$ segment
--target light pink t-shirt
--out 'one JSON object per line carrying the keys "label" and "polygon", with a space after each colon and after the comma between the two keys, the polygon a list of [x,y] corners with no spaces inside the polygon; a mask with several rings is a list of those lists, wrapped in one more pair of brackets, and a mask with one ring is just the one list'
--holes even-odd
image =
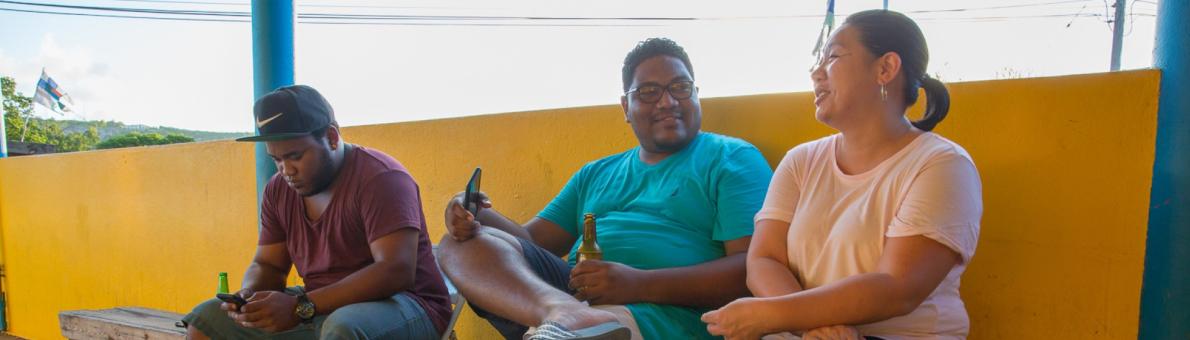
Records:
{"label": "light pink t-shirt", "polygon": [[959,293],[960,278],[976,249],[982,212],[981,185],[978,173],[968,153],[960,146],[936,134],[926,132],[891,157],[866,173],[846,175],[836,165],[835,150],[842,137],[838,134],[800,145],[789,151],[776,169],[763,207],[756,217],[756,221],[767,219],[791,222],[786,241],[790,268],[804,289],[812,289],[855,275],[874,271],[883,252],[886,238],[922,235],[941,243],[961,255],[962,263],[954,268],[922,304],[910,314],[857,327],[862,334],[890,339],[966,338],[969,328],[969,320]]}

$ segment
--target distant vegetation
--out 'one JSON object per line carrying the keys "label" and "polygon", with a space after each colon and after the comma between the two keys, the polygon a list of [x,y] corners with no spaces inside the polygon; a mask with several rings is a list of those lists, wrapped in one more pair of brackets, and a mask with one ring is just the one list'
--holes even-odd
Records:
{"label": "distant vegetation", "polygon": [[192,142],[196,139],[180,134],[173,134],[163,135],[156,133],[143,134],[138,132],[130,132],[130,133],[112,137],[104,140],[95,145],[95,149],[109,149],[135,146],[158,145]]}
{"label": "distant vegetation", "polygon": [[53,145],[58,152],[67,152],[149,145],[156,145],[235,138],[250,135],[250,133],[224,133],[188,130],[168,127],[154,127],[142,125],[127,125],[121,122],[107,121],[85,121],[44,119],[33,116],[32,97],[15,92],[16,83],[11,77],[0,77],[0,87],[6,136],[8,140]]}
{"label": "distant vegetation", "polygon": [[62,125],[63,131],[68,132],[82,132],[93,126],[97,127],[97,131],[101,141],[115,136],[124,135],[134,132],[144,134],[157,134],[165,136],[172,135],[181,135],[189,137],[193,139],[192,141],[202,141],[228,139],[243,137],[252,134],[246,132],[236,133],[214,132],[190,130],[168,127],[159,127],[134,124],[129,125],[120,122],[108,121],[88,121],[66,120],[57,120],[56,122]]}

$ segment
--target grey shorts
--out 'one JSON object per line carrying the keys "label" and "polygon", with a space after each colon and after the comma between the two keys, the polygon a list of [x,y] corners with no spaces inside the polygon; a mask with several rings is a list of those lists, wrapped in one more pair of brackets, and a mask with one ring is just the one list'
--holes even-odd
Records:
{"label": "grey shorts", "polygon": [[[301,324],[290,330],[273,333],[254,328],[243,327],[230,318],[220,307],[221,300],[211,299],[196,306],[192,312],[184,317],[183,321],[199,330],[212,339],[438,339],[440,334],[424,309],[412,298],[400,292],[388,299],[358,303],[342,307],[327,315],[317,315],[311,323]],[[300,293],[300,287],[291,287],[286,289],[287,294],[296,295]]]}

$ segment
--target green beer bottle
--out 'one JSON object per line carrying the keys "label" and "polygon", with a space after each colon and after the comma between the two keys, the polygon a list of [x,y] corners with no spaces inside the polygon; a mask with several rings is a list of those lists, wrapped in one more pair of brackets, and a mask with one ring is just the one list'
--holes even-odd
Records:
{"label": "green beer bottle", "polygon": [[218,293],[227,294],[229,293],[228,277],[226,272],[221,272],[218,274],[219,282],[218,289]]}
{"label": "green beer bottle", "polygon": [[596,223],[594,214],[590,213],[586,213],[584,217],[583,240],[577,252],[578,254],[578,263],[589,259],[602,260],[602,252],[596,240]]}

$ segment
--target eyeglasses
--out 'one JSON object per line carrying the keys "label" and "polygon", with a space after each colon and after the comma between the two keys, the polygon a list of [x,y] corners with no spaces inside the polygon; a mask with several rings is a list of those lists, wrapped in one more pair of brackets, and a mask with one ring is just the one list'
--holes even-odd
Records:
{"label": "eyeglasses", "polygon": [[821,53],[819,58],[816,58],[816,61],[811,64],[809,71],[811,74],[821,67],[825,67],[825,65],[829,63],[833,63],[837,58],[848,56],[854,53],[833,54],[827,53]]}
{"label": "eyeglasses", "polygon": [[682,100],[690,98],[697,90],[692,81],[687,80],[676,81],[664,86],[658,85],[643,85],[630,90],[625,93],[627,95],[634,93],[637,99],[645,103],[657,103],[661,98],[663,92],[668,92],[675,100]]}

